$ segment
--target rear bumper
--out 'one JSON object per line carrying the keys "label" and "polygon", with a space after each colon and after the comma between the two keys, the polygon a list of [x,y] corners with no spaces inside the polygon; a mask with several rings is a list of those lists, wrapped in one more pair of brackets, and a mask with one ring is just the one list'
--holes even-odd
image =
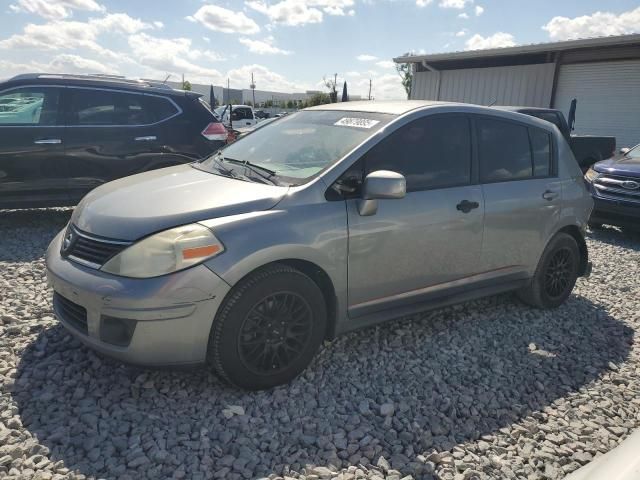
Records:
{"label": "rear bumper", "polygon": [[605,199],[598,196],[594,195],[594,208],[589,221],[593,223],[604,223],[624,227],[640,227],[640,203],[636,203]]}
{"label": "rear bumper", "polygon": [[[60,256],[61,232],[52,242],[47,252],[46,259],[48,281],[55,293],[54,310],[61,323],[84,344],[108,356],[133,364],[147,366],[187,365],[205,363],[210,330],[216,311],[230,287],[206,267],[201,265],[165,276],[147,279],[134,279],[115,276],[77,264]],[[114,336],[114,326],[118,333]]]}

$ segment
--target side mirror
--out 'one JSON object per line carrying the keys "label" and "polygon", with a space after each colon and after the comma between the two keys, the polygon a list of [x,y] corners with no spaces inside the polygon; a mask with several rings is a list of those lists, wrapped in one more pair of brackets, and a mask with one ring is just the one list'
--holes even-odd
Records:
{"label": "side mirror", "polygon": [[625,155],[630,151],[630,148],[626,147],[622,148],[619,151],[620,154]]}
{"label": "side mirror", "polygon": [[406,181],[404,176],[396,172],[382,170],[369,173],[364,180],[362,191],[362,199],[358,201],[358,210],[361,216],[367,216],[374,215],[377,211],[378,205],[377,201],[381,199],[400,199],[405,197],[406,193]]}

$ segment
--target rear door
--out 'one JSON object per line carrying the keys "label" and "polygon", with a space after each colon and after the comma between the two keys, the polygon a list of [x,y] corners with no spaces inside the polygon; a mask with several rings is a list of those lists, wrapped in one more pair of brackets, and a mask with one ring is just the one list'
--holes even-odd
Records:
{"label": "rear door", "polygon": [[37,86],[27,86],[14,88],[0,92],[0,204],[5,207],[22,207],[43,205],[68,204],[66,171],[64,161],[65,130],[62,124],[59,106],[61,89],[57,87]]}
{"label": "rear door", "polygon": [[476,115],[475,123],[480,169],[480,176],[485,204],[484,237],[482,255],[482,270],[500,272],[501,276],[519,278],[528,276],[533,273],[539,258],[559,219],[561,207],[561,186],[556,174],[551,134],[545,130],[511,121]]}
{"label": "rear door", "polygon": [[69,172],[70,193],[76,201],[92,189],[106,182],[129,175],[147,170],[156,161],[162,152],[162,131],[145,95],[141,93],[132,93],[115,90],[74,87],[68,87],[65,92],[67,96],[65,100],[67,128],[66,155]]}
{"label": "rear door", "polygon": [[234,128],[240,128],[255,125],[257,122],[254,116],[252,108],[243,106],[239,106],[237,107],[233,107],[231,116]]}

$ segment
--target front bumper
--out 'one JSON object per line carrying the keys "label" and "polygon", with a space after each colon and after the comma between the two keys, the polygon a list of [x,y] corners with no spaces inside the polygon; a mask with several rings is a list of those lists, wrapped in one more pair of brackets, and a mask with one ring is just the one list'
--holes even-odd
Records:
{"label": "front bumper", "polygon": [[590,217],[589,221],[593,223],[601,223],[625,227],[640,227],[640,203],[628,202],[617,200],[612,200],[593,195],[594,203],[594,208]]}
{"label": "front bumper", "polygon": [[[59,301],[54,301],[54,310],[61,323],[83,343],[100,352],[128,363],[147,366],[158,366],[200,364],[205,362],[210,329],[218,307],[231,287],[205,266],[201,265],[161,277],[146,279],[135,279],[116,276],[83,266],[62,257],[59,250],[64,232],[60,232],[51,243],[46,254],[47,278]],[[115,345],[104,327],[115,319],[133,327],[126,341]],[[75,314],[84,310],[86,314],[86,323],[79,323]]]}

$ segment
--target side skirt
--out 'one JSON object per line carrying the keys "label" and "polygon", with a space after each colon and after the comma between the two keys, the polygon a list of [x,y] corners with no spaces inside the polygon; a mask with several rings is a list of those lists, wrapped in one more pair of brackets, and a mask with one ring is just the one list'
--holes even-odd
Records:
{"label": "side skirt", "polygon": [[337,324],[336,336],[344,333],[406,316],[428,311],[489,296],[516,290],[527,286],[531,283],[531,278],[519,278],[501,282],[496,284],[467,289],[428,300],[421,300],[373,312],[360,315],[354,318],[349,314],[350,318]]}

